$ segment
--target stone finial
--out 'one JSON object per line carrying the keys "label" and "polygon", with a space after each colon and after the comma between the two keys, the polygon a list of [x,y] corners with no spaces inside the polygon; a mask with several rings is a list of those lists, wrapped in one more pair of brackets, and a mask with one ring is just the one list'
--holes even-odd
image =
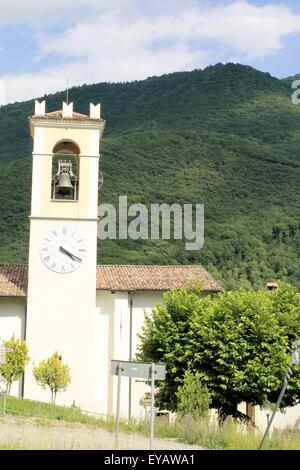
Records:
{"label": "stone finial", "polygon": [[63,118],[72,118],[73,116],[73,103],[66,104],[68,103],[63,102]]}
{"label": "stone finial", "polygon": [[96,105],[90,103],[90,119],[100,119],[100,103]]}
{"label": "stone finial", "polygon": [[45,100],[41,102],[40,102],[37,100],[35,100],[35,116],[45,116],[46,108],[46,104]]}

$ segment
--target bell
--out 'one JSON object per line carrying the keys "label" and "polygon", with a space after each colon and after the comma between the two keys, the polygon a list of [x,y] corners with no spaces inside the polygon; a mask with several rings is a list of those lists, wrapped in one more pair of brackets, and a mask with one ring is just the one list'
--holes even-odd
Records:
{"label": "bell", "polygon": [[73,191],[73,186],[71,182],[70,174],[68,173],[61,173],[58,178],[58,180],[57,191],[61,194],[69,194],[72,189]]}

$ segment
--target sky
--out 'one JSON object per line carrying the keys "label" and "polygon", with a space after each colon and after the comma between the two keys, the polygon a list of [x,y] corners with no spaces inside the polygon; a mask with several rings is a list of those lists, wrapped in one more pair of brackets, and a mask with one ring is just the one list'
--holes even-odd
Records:
{"label": "sky", "polygon": [[45,2],[37,0],[1,0],[0,7],[0,105],[34,98],[66,88],[68,81],[71,86],[87,83],[131,81],[144,79],[150,76],[205,67],[220,62],[231,62],[247,64],[280,78],[300,73],[299,53],[300,47],[300,0],[91,0],[53,0]]}

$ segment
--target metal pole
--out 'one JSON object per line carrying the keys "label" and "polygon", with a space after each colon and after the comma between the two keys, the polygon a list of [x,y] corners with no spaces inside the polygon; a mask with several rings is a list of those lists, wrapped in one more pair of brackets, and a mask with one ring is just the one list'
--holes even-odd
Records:
{"label": "metal pole", "polygon": [[121,367],[119,363],[118,368],[118,376],[117,395],[117,401],[116,420],[115,440],[115,450],[118,450],[119,438],[119,431],[120,411],[120,406],[121,386]]}
{"label": "metal pole", "polygon": [[288,380],[289,380],[293,372],[292,371],[293,366],[298,365],[299,365],[300,361],[300,340],[297,340],[292,343],[292,347],[291,362],[289,366],[286,374],[284,378],[282,389],[279,396],[274,410],[271,417],[270,421],[268,421],[268,424],[264,435],[259,447],[258,446],[258,450],[261,450],[267,437],[272,423],[276,413],[277,412],[282,399],[287,387]]}
{"label": "metal pole", "polygon": [[292,370],[291,365],[290,365],[286,374],[284,378],[283,385],[274,410],[273,411],[271,418],[268,423],[267,427],[262,440],[257,450],[261,450],[269,433],[271,426],[277,411],[278,411],[281,402],[287,387],[288,380],[292,374]]}
{"label": "metal pole", "polygon": [[155,383],[155,365],[153,362],[151,365],[151,401],[150,420],[150,450],[154,449],[153,448],[154,428],[154,403]]}

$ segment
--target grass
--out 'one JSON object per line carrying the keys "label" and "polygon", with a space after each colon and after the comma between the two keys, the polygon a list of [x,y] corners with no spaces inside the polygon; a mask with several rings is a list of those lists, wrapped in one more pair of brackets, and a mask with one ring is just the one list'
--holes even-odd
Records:
{"label": "grass", "polygon": [[[185,443],[199,445],[212,450],[254,450],[258,448],[262,435],[253,425],[242,425],[231,419],[227,419],[221,427],[215,423],[210,423],[206,420],[196,421],[188,416],[180,420],[176,420],[172,424],[168,423],[165,417],[157,417],[155,423],[155,437],[178,440]],[[115,425],[114,418],[105,419],[100,417],[92,416],[82,412],[76,407],[65,407],[11,397],[0,397],[0,415],[7,414],[11,415],[37,418],[36,424],[45,426],[49,425],[49,420],[61,421],[67,423],[78,423],[107,430],[114,433]],[[287,430],[285,431],[274,431],[271,436],[266,442],[265,449],[274,450],[300,450],[300,434]],[[120,426],[122,432],[130,434],[140,434],[144,436],[149,436],[149,421],[132,421],[121,421]],[[26,449],[23,445],[13,442],[11,446],[0,446],[0,449]]]}
{"label": "grass", "polygon": [[97,426],[101,424],[109,431],[113,431],[114,425],[113,420],[101,418],[98,418],[97,416],[84,413],[76,406],[68,407],[53,405],[49,403],[39,402],[31,400],[15,398],[11,396],[0,397],[0,415],[7,414],[19,416],[37,417],[37,418],[62,421],[67,422],[76,422],[88,425]]}
{"label": "grass", "polygon": [[[215,424],[210,424],[206,421],[195,422],[191,419],[186,418],[180,422],[182,437],[184,441],[190,444],[198,444],[213,450],[257,450],[262,438],[262,433],[257,430],[253,425],[242,425],[236,422],[234,419],[228,418],[222,426]],[[264,449],[269,450],[300,450],[300,435],[292,431],[276,431],[276,429],[266,441]]]}

